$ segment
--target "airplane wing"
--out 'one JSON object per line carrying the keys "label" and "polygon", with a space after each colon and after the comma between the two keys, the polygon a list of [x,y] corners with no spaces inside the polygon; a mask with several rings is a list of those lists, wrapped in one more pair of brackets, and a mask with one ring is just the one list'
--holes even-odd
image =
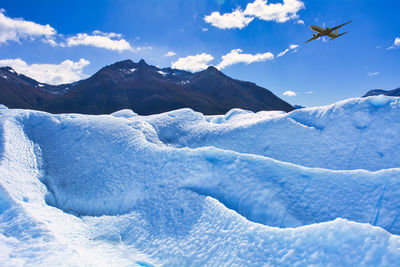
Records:
{"label": "airplane wing", "polygon": [[339,37],[343,35],[348,33],[349,32],[345,32],[340,34],[336,37]]}
{"label": "airplane wing", "polygon": [[332,32],[340,28],[345,25],[350,24],[348,23],[353,22],[351,21],[353,20],[349,21],[345,23],[335,27],[331,28],[330,27],[331,32]]}
{"label": "airplane wing", "polygon": [[349,32],[346,32],[342,33],[338,35],[337,36],[330,39],[331,40],[335,39],[343,35],[348,33]]}
{"label": "airplane wing", "polygon": [[305,42],[306,43],[310,42],[311,41],[319,38],[321,36],[313,36],[312,38]]}

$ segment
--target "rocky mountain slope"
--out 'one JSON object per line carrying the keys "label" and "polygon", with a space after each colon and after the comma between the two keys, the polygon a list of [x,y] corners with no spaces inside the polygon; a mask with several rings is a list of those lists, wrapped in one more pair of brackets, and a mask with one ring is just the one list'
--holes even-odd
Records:
{"label": "rocky mountain slope", "polygon": [[268,90],[253,83],[232,79],[213,67],[194,73],[176,69],[166,68],[161,69],[147,64],[143,59],[136,64],[130,60],[125,60],[105,67],[87,79],[72,83],[55,86],[41,83],[18,73],[8,67],[0,69],[0,103],[12,108],[26,108],[58,113],[108,114],[126,108],[130,109],[141,115],[146,115],[164,112],[182,108],[189,108],[207,114],[224,114],[232,108],[239,108],[253,111],[270,110],[281,110],[287,112],[293,110],[292,106],[278,97]]}

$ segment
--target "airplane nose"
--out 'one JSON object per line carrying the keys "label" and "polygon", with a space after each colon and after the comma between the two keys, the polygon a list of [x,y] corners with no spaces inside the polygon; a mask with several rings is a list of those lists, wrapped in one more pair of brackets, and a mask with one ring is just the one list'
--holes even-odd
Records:
{"label": "airplane nose", "polygon": [[310,29],[314,30],[315,25],[312,25],[311,24]]}

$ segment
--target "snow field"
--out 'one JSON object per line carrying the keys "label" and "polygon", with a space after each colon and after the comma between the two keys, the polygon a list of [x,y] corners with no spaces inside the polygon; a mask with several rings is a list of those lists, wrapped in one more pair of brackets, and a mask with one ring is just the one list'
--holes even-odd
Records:
{"label": "snow field", "polygon": [[288,114],[280,112],[265,112],[253,113],[236,109],[223,116],[207,116],[185,109],[149,116],[140,116],[126,109],[109,115],[94,116],[74,114],[53,115],[37,111],[0,109],[0,235],[1,265],[17,266],[34,265],[107,265],[111,266],[138,265],[308,265],[315,264],[327,266],[350,265],[396,266],[400,259],[400,202],[400,171],[399,164],[400,102],[398,98],[372,97],[364,99],[352,99],[325,107],[296,110]]}

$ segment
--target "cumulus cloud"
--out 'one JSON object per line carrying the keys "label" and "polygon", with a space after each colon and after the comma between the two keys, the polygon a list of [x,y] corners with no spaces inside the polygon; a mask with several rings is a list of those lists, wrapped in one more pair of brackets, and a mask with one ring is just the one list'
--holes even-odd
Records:
{"label": "cumulus cloud", "polygon": [[387,49],[396,49],[400,47],[400,37],[396,37],[392,46],[391,46]]}
{"label": "cumulus cloud", "polygon": [[285,96],[287,96],[292,97],[297,95],[296,92],[289,90],[287,91],[286,91],[282,94]]}
{"label": "cumulus cloud", "polygon": [[127,51],[131,51],[136,52],[145,49],[151,49],[151,47],[132,47],[128,41],[122,38],[122,34],[111,32],[108,33],[97,30],[93,31],[92,34],[80,33],[67,38],[61,34],[57,34],[56,30],[49,25],[42,25],[31,21],[27,21],[21,18],[10,18],[5,15],[5,10],[0,8],[0,44],[9,41],[15,41],[19,42],[23,39],[33,39],[41,37],[41,41],[48,44],[53,47],[69,47],[83,45],[97,47],[120,52]]}
{"label": "cumulus cloud", "polygon": [[180,58],[176,61],[171,64],[172,68],[187,70],[192,71],[199,71],[205,69],[210,65],[207,64],[215,58],[209,54],[205,53],[201,53],[203,54],[198,54],[193,56],[189,56],[182,58]]}
{"label": "cumulus cloud", "polygon": [[234,12],[223,14],[222,15],[218,12],[212,12],[209,16],[205,16],[204,20],[214,26],[221,29],[228,29],[237,28],[241,29],[247,26],[247,25],[255,18],[246,16],[240,9],[237,9],[233,11]]}
{"label": "cumulus cloud", "polygon": [[[220,61],[216,68],[220,70],[232,65],[240,63],[250,64],[256,62],[262,62],[275,59],[275,55],[270,52],[252,54],[244,53],[242,49],[233,49],[228,53],[222,56]],[[195,71],[206,69],[209,65],[208,63],[214,59],[210,54],[203,53],[197,55],[180,58],[176,61],[171,64],[173,68]],[[295,44],[291,44],[288,48],[277,55],[277,57],[281,57],[290,51],[297,51],[299,45]],[[167,56],[168,53],[164,55]]]}
{"label": "cumulus cloud", "polygon": [[262,20],[269,21],[273,21],[281,23],[285,22],[289,20],[298,18],[297,12],[303,8],[304,8],[304,3],[299,0],[283,0],[283,3],[274,3],[268,4],[266,0],[256,0],[252,3],[249,3],[245,9],[244,14],[247,15],[254,16]]}
{"label": "cumulus cloud", "polygon": [[163,55],[166,57],[171,57],[176,55],[176,53],[172,51],[170,51],[165,54]]}
{"label": "cumulus cloud", "polygon": [[76,62],[70,60],[66,60],[58,64],[27,64],[24,60],[17,58],[19,59],[4,59],[0,60],[0,66],[9,66],[13,68],[16,72],[23,74],[36,80],[43,83],[53,84],[54,85],[59,84],[68,83],[79,80],[87,76],[82,72],[83,68],[91,63],[87,60],[82,58]]}
{"label": "cumulus cloud", "polygon": [[122,39],[120,34],[112,33],[105,33],[98,31],[94,31],[91,36],[85,33],[78,33],[77,35],[67,38],[65,45],[69,47],[82,45],[87,46],[91,46],[121,52],[129,50],[134,51],[130,44],[124,39]]}
{"label": "cumulus cloud", "polygon": [[281,57],[285,55],[285,54],[291,50],[294,50],[296,52],[297,50],[296,49],[300,46],[298,45],[293,44],[289,46],[290,47],[286,49],[278,54],[277,57]]}
{"label": "cumulus cloud", "polygon": [[205,16],[204,20],[214,26],[221,29],[228,29],[237,28],[241,29],[247,26],[255,18],[267,21],[274,21],[279,23],[283,23],[293,19],[297,19],[295,23],[304,24],[304,21],[300,20],[297,12],[304,8],[304,3],[299,0],[283,0],[283,3],[274,3],[268,4],[266,0],[255,0],[254,2],[248,3],[245,10],[243,11],[239,8],[230,13],[221,14],[218,12],[213,12],[209,15]]}
{"label": "cumulus cloud", "polygon": [[239,63],[244,63],[249,64],[255,62],[259,62],[269,60],[273,60],[274,56],[271,52],[252,54],[245,54],[241,52],[244,52],[240,49],[235,49],[223,56],[222,55],[222,60],[217,66],[218,69],[222,69],[228,66]]}
{"label": "cumulus cloud", "polygon": [[56,34],[56,30],[49,25],[43,25],[35,23],[36,22],[26,21],[21,18],[12,18],[8,17],[4,14],[5,10],[0,8],[0,44],[9,41],[14,41],[18,42],[22,39],[27,38],[32,38],[43,37],[47,38]]}

